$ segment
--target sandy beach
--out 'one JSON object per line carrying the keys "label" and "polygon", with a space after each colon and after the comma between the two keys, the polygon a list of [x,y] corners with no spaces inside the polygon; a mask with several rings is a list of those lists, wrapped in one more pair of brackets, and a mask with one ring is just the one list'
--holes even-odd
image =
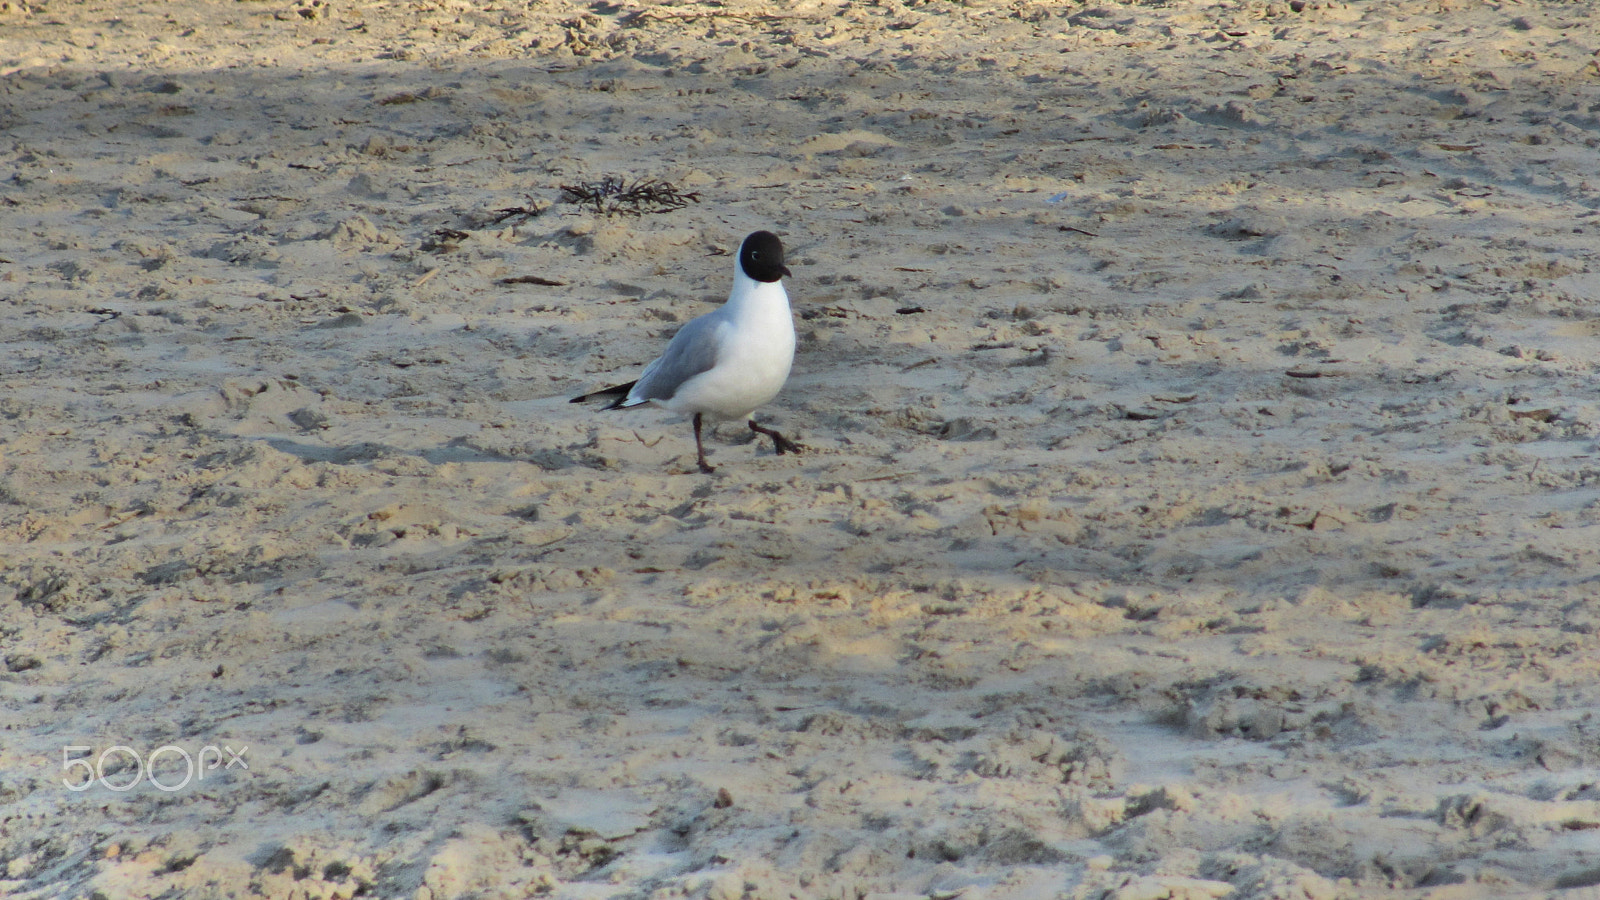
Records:
{"label": "sandy beach", "polygon": [[[0,24],[0,895],[17,898],[474,898],[1093,900],[1600,897],[1600,55],[1600,2],[1331,2],[614,2],[4,0]],[[736,422],[707,435],[714,475],[698,472],[689,422],[659,408],[606,412],[567,399],[636,376],[680,325],[725,299],[740,238],[762,228],[785,240],[799,346],[788,387],[756,415],[807,448],[782,457]],[[562,191],[612,178],[671,186],[678,208],[596,209]]]}

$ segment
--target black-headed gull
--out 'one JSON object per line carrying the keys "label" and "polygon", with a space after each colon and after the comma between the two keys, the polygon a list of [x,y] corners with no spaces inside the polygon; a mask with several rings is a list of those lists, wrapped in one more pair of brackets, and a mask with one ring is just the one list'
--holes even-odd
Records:
{"label": "black-headed gull", "polygon": [[785,265],[782,241],[769,231],[755,231],[742,242],[735,266],[733,286],[726,304],[685,324],[672,338],[662,355],[648,365],[637,380],[572,398],[574,403],[600,397],[616,397],[606,409],[626,408],[653,403],[679,413],[692,414],[699,468],[707,474],[714,470],[706,459],[701,433],[703,419],[726,420],[747,419],[750,430],[771,437],[777,454],[802,451],[799,444],[749,418],[753,411],[776,396],[786,382],[792,364],[796,340],[788,297],[781,279],[792,274]]}

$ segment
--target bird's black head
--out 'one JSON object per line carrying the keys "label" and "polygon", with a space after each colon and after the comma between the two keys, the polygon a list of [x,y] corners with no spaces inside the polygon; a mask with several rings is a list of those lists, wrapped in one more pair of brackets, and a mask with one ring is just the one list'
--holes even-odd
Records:
{"label": "bird's black head", "polygon": [[763,282],[777,282],[784,276],[789,276],[792,272],[784,265],[784,250],[781,240],[775,235],[766,231],[758,231],[749,235],[743,242],[740,250],[739,263],[741,270],[752,279]]}

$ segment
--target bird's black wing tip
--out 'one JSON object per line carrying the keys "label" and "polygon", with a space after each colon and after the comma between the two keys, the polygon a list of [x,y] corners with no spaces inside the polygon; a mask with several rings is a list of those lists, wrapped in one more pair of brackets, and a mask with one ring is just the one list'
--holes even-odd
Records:
{"label": "bird's black wing tip", "polygon": [[613,386],[581,395],[570,399],[569,403],[578,403],[604,397],[614,397],[618,398],[605,409],[611,409],[618,408],[625,400],[637,381],[632,381],[625,384]]}

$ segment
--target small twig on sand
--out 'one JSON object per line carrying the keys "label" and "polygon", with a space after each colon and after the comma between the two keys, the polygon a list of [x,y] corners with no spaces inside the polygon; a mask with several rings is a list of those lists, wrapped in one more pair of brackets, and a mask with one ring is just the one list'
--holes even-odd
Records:
{"label": "small twig on sand", "polygon": [[561,186],[564,201],[591,206],[596,214],[610,217],[618,214],[638,216],[647,213],[661,213],[684,208],[701,200],[698,192],[683,192],[670,183],[653,179],[637,180],[630,184],[618,176],[606,176],[600,181]]}

